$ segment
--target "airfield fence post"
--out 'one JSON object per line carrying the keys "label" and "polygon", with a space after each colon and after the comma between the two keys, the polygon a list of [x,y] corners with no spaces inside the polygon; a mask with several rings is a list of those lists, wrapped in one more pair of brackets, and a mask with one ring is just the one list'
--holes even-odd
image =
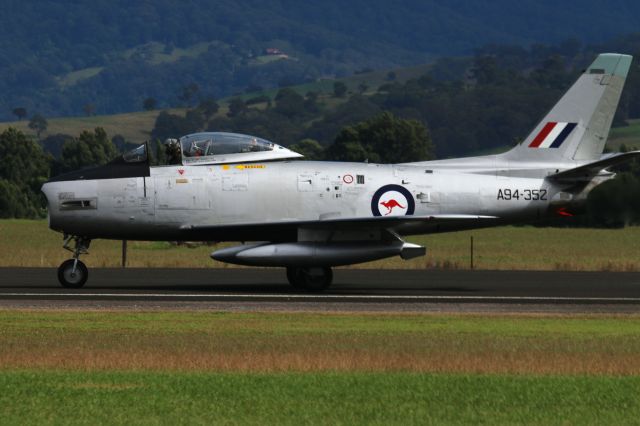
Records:
{"label": "airfield fence post", "polygon": [[474,238],[472,234],[470,237],[470,269],[474,269]]}
{"label": "airfield fence post", "polygon": [[127,240],[122,240],[122,268],[126,268],[127,256]]}

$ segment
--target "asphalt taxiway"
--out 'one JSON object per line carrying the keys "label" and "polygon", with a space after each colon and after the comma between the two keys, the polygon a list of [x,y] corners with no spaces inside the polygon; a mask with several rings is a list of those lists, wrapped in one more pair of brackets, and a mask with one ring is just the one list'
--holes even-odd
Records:
{"label": "asphalt taxiway", "polygon": [[599,312],[640,313],[640,273],[632,272],[485,271],[411,270],[371,270],[341,269],[335,270],[333,286],[323,294],[309,294],[297,291],[288,285],[282,269],[106,269],[91,269],[88,283],[84,288],[75,290],[62,288],[57,281],[55,268],[0,268],[0,307],[46,308],[149,309],[285,310],[292,311],[477,311],[516,312]]}

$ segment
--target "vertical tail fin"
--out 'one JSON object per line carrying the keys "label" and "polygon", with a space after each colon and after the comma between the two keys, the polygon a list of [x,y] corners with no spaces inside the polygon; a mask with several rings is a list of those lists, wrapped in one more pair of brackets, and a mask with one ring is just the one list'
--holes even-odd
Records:
{"label": "vertical tail fin", "polygon": [[505,155],[509,161],[538,161],[547,162],[570,161],[587,161],[600,159],[630,66],[632,57],[628,55],[616,54],[600,54],[523,142]]}

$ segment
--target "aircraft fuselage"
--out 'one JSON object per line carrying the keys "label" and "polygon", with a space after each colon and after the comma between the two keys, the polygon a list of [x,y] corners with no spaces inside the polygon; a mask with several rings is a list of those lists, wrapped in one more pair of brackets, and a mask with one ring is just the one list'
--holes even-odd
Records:
{"label": "aircraft fuselage", "polygon": [[[50,228],[72,234],[95,238],[154,240],[183,239],[187,233],[189,240],[272,240],[273,235],[260,235],[261,230],[254,230],[251,238],[235,233],[228,235],[221,227],[257,224],[274,224],[385,216],[479,215],[500,217],[500,223],[534,220],[545,215],[560,189],[541,178],[522,178],[501,176],[495,173],[468,173],[425,166],[330,162],[293,161],[205,166],[168,166],[151,168],[150,177],[49,182],[43,189],[49,201]],[[425,221],[424,225],[398,231],[402,234],[431,232],[429,222]],[[210,231],[200,233],[187,231],[208,226]],[[487,226],[478,221],[461,227]]]}

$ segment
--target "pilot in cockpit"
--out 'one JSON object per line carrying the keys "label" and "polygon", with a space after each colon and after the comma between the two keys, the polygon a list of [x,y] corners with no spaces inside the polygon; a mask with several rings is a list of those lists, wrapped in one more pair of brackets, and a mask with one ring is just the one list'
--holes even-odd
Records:
{"label": "pilot in cockpit", "polygon": [[165,152],[167,159],[168,165],[177,165],[182,163],[182,158],[180,146],[178,139],[167,139],[165,142]]}

